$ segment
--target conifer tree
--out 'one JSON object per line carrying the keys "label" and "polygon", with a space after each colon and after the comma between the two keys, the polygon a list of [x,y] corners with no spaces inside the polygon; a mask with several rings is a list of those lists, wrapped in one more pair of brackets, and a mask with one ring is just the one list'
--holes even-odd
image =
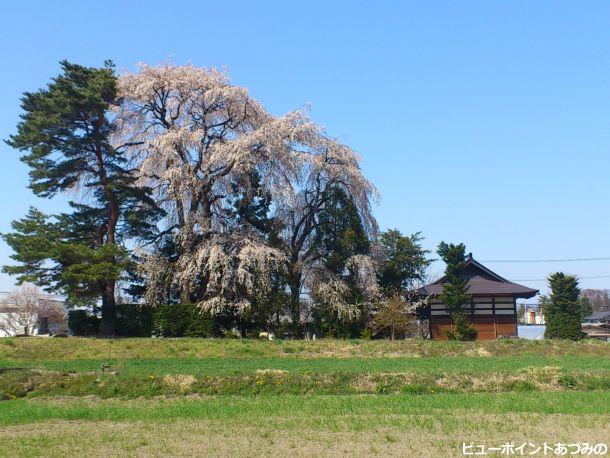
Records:
{"label": "conifer tree", "polygon": [[324,207],[319,212],[313,249],[317,251],[320,261],[327,270],[342,280],[346,286],[344,293],[344,297],[347,302],[358,308],[359,314],[348,320],[341,320],[335,310],[323,307],[315,307],[313,313],[314,327],[327,335],[338,337],[359,337],[365,328],[369,317],[368,305],[359,286],[354,268],[348,265],[349,260],[355,256],[362,255],[368,255],[370,251],[370,242],[358,211],[352,200],[346,192],[337,185],[326,191]]}
{"label": "conifer tree", "polygon": [[574,276],[566,275],[560,271],[551,275],[548,280],[551,291],[550,297],[545,303],[545,319],[546,323],[545,338],[553,338],[575,340],[579,340],[586,336],[582,331],[581,324],[583,305],[579,297],[580,293],[577,280]]}
{"label": "conifer tree", "polygon": [[419,232],[405,237],[398,229],[392,229],[381,233],[379,240],[381,251],[381,263],[378,274],[379,283],[385,294],[389,297],[396,295],[402,295],[419,283],[424,281],[427,268],[432,261],[427,258],[429,251],[424,249],[421,244],[423,238]]}
{"label": "conifer tree", "polygon": [[16,133],[6,143],[25,153],[20,159],[30,167],[30,187],[37,196],[49,198],[66,191],[76,192],[80,201],[71,203],[72,212],[48,218],[33,208],[23,220],[13,222],[13,233],[3,235],[15,252],[14,258],[20,265],[5,267],[4,271],[18,276],[19,281],[33,281],[40,285],[60,288],[72,302],[101,298],[102,319],[100,334],[114,335],[115,299],[116,285],[127,263],[127,255],[122,245],[129,237],[145,238],[155,232],[154,220],[159,212],[146,187],[135,186],[135,177],[124,154],[127,145],[113,140],[113,116],[110,109],[117,101],[117,84],[113,64],[109,61],[101,68],[93,68],[62,61],[60,75],[52,79],[47,88],[34,92],[26,92],[22,99],[23,114]]}
{"label": "conifer tree", "polygon": [[464,304],[470,302],[471,297],[468,293],[468,280],[460,275],[464,267],[466,261],[465,250],[465,245],[461,243],[457,245],[440,242],[437,252],[446,264],[446,273],[447,280],[443,285],[443,291],[439,297],[440,301],[444,304],[455,325],[455,331],[448,333],[448,338],[452,340],[475,340],[477,336],[477,332],[470,323],[463,309]]}

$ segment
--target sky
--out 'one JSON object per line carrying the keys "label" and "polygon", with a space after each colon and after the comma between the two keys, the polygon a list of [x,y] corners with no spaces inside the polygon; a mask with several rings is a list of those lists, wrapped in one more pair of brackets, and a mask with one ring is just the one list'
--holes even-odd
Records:
{"label": "sky", "polygon": [[[206,1],[4,1],[0,20],[0,139],[5,139],[16,130],[22,92],[40,89],[58,72],[60,59],[95,67],[112,58],[120,71],[135,71],[139,62],[154,64],[168,62],[226,68],[234,84],[244,86],[273,113],[279,115],[309,104],[313,120],[361,154],[363,171],[382,195],[374,210],[381,229],[396,228],[406,234],[421,231],[425,247],[433,251],[440,241],[463,242],[478,260],[553,259],[610,257],[610,175],[610,2],[515,1],[374,1],[268,1],[264,2]],[[32,204],[49,213],[65,210],[68,195],[49,200],[35,197],[28,188],[27,167],[19,161],[19,153],[2,142],[0,152],[0,232],[8,231],[12,220],[22,217]],[[487,263],[498,274],[546,292],[544,278],[558,269],[582,277],[582,288],[610,288],[610,278],[586,279],[610,274],[610,260],[566,263]],[[0,291],[12,290],[14,278],[0,274]],[[10,249],[1,242],[0,265],[9,263]],[[442,273],[443,265],[436,261],[429,270],[432,277]]]}

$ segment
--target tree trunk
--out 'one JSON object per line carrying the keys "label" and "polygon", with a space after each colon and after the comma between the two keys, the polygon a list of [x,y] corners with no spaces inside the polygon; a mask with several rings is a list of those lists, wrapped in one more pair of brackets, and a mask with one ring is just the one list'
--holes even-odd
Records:
{"label": "tree trunk", "polygon": [[301,276],[301,271],[291,271],[289,278],[290,300],[290,307],[292,322],[292,326],[295,338],[302,338],[302,332],[300,320],[301,311],[300,302]]}
{"label": "tree trunk", "polygon": [[[108,200],[108,220],[106,230],[106,245],[116,245],[116,229],[120,215],[120,205],[116,193],[112,188],[107,174],[104,153],[102,147],[102,142],[98,142],[96,152],[98,163],[98,174],[106,196]],[[102,315],[99,332],[99,335],[103,337],[112,337],[116,335],[115,326],[116,309],[115,292],[116,281],[108,281],[103,285],[102,292]],[[99,121],[95,126],[95,131],[96,137],[99,137],[100,127]],[[114,265],[117,259],[113,256],[109,261]],[[103,119],[104,113],[100,113],[99,120]],[[104,243],[102,239],[100,246]]]}
{"label": "tree trunk", "polygon": [[193,301],[191,301],[191,296],[190,291],[186,286],[182,286],[180,290],[180,300],[181,304],[189,304]]}
{"label": "tree trunk", "polygon": [[115,324],[116,318],[116,304],[114,294],[114,283],[109,283],[103,288],[102,297],[102,316],[99,331],[99,337],[114,337],[116,334]]}

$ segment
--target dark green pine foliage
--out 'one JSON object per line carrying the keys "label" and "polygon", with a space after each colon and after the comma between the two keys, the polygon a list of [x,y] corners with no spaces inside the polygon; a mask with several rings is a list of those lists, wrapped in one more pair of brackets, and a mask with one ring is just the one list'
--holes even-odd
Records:
{"label": "dark green pine foliage", "polygon": [[[277,220],[270,216],[272,197],[270,192],[263,184],[259,172],[255,169],[240,177],[232,186],[233,196],[231,203],[232,209],[229,219],[232,229],[248,233],[254,238],[260,239],[273,248],[280,248]],[[237,326],[243,335],[251,335],[258,336],[259,331],[279,330],[285,305],[289,299],[286,292],[287,280],[285,275],[275,274],[272,280],[272,289],[269,295],[262,297],[250,297],[251,306],[244,316],[222,316],[217,319],[227,327]]]}
{"label": "dark green pine foliage", "polygon": [[271,203],[272,197],[269,191],[265,188],[261,182],[260,175],[255,169],[244,175],[232,185],[233,197],[231,203],[233,208],[229,219],[232,223],[233,227],[242,230],[245,228],[252,230],[260,237],[268,242],[274,238],[275,228],[273,219],[269,217]]}
{"label": "dark green pine foliage", "polygon": [[584,321],[585,318],[593,313],[593,308],[591,302],[589,298],[581,294],[581,295],[579,299],[581,322]]}
{"label": "dark green pine foliage", "polygon": [[[30,167],[30,187],[39,197],[52,197],[67,190],[76,191],[85,203],[72,204],[72,213],[59,215],[54,222],[41,223],[42,215],[32,211],[25,219],[14,223],[14,233],[4,236],[17,254],[12,258],[20,262],[20,266],[7,267],[5,271],[18,275],[20,281],[39,279],[38,284],[62,288],[71,300],[100,297],[102,304],[102,318],[100,334],[114,335],[115,289],[125,267],[125,250],[121,246],[129,237],[148,238],[155,230],[154,220],[161,214],[151,197],[149,189],[136,187],[124,150],[128,145],[111,145],[110,138],[113,128],[110,106],[117,101],[117,88],[113,65],[109,62],[102,68],[91,68],[62,61],[62,73],[51,81],[45,89],[25,94],[22,99],[23,113],[15,135],[11,136],[7,143],[25,153],[20,159]],[[52,249],[40,252],[50,256],[35,261],[29,246],[49,237],[49,231],[58,231],[57,240],[61,242],[51,244]],[[48,269],[55,273],[49,275]]]}
{"label": "dark green pine foliage", "polygon": [[548,280],[551,291],[550,296],[546,302],[544,307],[546,327],[545,338],[553,338],[575,340],[579,340],[585,337],[585,333],[582,332],[581,325],[581,321],[583,310],[583,304],[579,297],[580,291],[577,279],[574,276],[566,275],[560,271],[551,275]]}
{"label": "dark green pine foliage", "polygon": [[424,249],[421,244],[423,238],[419,232],[408,236],[402,235],[398,229],[391,229],[380,234],[379,241],[382,253],[382,258],[378,276],[379,283],[388,297],[395,295],[402,295],[418,283],[425,279],[426,270],[432,261],[427,258],[429,251]]}
{"label": "dark green pine foliage", "polygon": [[351,198],[339,187],[332,187],[325,196],[325,204],[318,216],[316,238],[314,243],[319,252],[326,268],[338,275],[344,274],[346,261],[352,256],[359,254],[368,254],[370,250],[370,242],[363,225],[358,211]]}
{"label": "dark green pine foliage", "polygon": [[455,331],[448,333],[448,338],[452,340],[475,340],[477,336],[477,332],[472,326],[463,308],[465,304],[470,302],[471,297],[468,291],[468,280],[461,275],[466,262],[465,248],[465,244],[448,244],[442,241],[438,247],[437,252],[446,265],[446,281],[443,285],[443,290],[439,299],[445,306],[455,325]]}
{"label": "dark green pine foliage", "polygon": [[350,257],[360,254],[367,255],[370,251],[370,242],[359,213],[351,198],[342,188],[336,186],[329,189],[325,196],[325,203],[318,215],[315,241],[312,249],[319,253],[320,261],[332,273],[342,278],[350,286],[347,301],[353,304],[360,304],[360,314],[358,318],[350,322],[345,322],[338,319],[336,312],[323,308],[315,308],[313,315],[313,327],[316,331],[329,336],[348,338],[359,337],[364,330],[369,318],[369,311],[365,305],[363,295],[356,285],[355,273],[350,271],[346,266],[346,262]]}
{"label": "dark green pine foliage", "polygon": [[12,232],[3,235],[4,240],[15,251],[11,258],[19,263],[14,266],[5,266],[3,271],[16,276],[20,282],[31,282],[50,289],[59,289],[67,294],[69,303],[76,305],[87,305],[94,306],[99,299],[103,285],[116,280],[128,266],[130,261],[126,248],[113,244],[108,244],[98,247],[90,240],[92,234],[85,232],[84,223],[76,220],[83,216],[83,211],[51,217],[31,207],[26,216],[11,223]]}

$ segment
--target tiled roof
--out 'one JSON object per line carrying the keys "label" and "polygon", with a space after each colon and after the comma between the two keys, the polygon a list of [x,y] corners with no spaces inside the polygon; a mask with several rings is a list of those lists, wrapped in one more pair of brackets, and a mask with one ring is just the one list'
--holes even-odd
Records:
{"label": "tiled roof", "polygon": [[[496,274],[469,256],[463,270],[463,278],[468,278],[468,293],[473,295],[484,296],[500,295],[517,297],[522,298],[531,298],[537,294],[538,290],[511,282]],[[438,295],[442,293],[443,284],[448,280],[444,277],[420,289],[421,293],[427,295]]]}
{"label": "tiled roof", "polygon": [[606,311],[602,311],[596,312],[586,317],[585,320],[610,320],[610,310]]}

